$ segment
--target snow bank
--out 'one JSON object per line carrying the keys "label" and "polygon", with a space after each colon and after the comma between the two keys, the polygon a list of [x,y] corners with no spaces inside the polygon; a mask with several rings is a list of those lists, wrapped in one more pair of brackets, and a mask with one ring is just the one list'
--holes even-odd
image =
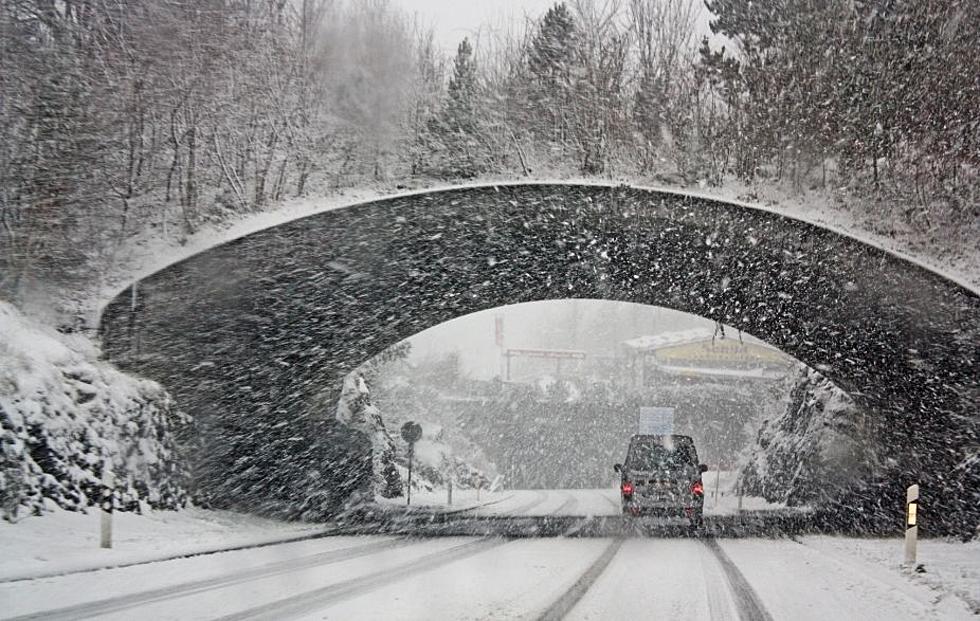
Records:
{"label": "snow bank", "polygon": [[180,512],[166,511],[148,511],[141,515],[118,513],[113,517],[113,548],[104,550],[99,547],[99,512],[79,513],[57,509],[41,518],[28,517],[16,524],[0,523],[0,545],[4,553],[0,555],[0,581],[14,580],[148,562],[239,547],[254,546],[303,537],[321,532],[324,526],[298,522],[282,522],[234,512],[206,510],[192,507]]}
{"label": "snow bank", "polygon": [[922,565],[922,572],[909,573],[902,565],[904,558],[904,539],[861,539],[819,536],[808,536],[801,539],[803,544],[829,556],[841,559],[847,564],[865,563],[887,568],[893,576],[916,583],[924,584],[933,591],[935,603],[955,597],[962,600],[974,615],[980,615],[980,540],[964,543],[946,539],[922,539],[918,543],[917,563]]}
{"label": "snow bank", "polygon": [[763,498],[751,495],[739,496],[737,485],[738,481],[738,473],[734,471],[724,470],[720,472],[716,470],[710,470],[702,474],[702,479],[705,492],[704,511],[706,515],[716,516],[729,515],[736,515],[744,511],[777,511],[787,508],[784,502],[771,502]]}
{"label": "snow bank", "polygon": [[0,302],[0,497],[0,507],[6,520],[13,521],[26,514],[38,514],[56,507],[80,512],[99,500],[104,463],[109,462],[117,481],[117,507],[122,510],[138,509],[141,502],[156,508],[174,509],[185,503],[186,495],[173,432],[189,421],[179,412],[167,392],[154,382],[128,376],[98,359],[98,352],[85,337],[59,334],[28,319],[7,303]]}

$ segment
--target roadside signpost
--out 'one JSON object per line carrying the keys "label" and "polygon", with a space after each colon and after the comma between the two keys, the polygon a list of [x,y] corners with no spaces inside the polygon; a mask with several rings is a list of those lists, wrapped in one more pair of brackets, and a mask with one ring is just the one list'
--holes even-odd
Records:
{"label": "roadside signpost", "polygon": [[414,450],[414,445],[422,437],[422,429],[420,425],[412,421],[407,421],[401,428],[401,436],[408,445],[408,478],[407,501],[406,505],[410,507],[411,499],[412,477]]}
{"label": "roadside signpost", "polygon": [[914,571],[916,562],[917,550],[917,520],[919,493],[919,485],[915,484],[907,488],[905,544],[905,566],[910,571]]}

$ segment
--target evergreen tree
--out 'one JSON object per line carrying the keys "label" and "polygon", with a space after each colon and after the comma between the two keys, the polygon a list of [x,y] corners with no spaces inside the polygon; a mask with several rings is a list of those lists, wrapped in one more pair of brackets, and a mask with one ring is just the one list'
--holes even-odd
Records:
{"label": "evergreen tree", "polygon": [[458,47],[453,64],[453,70],[447,91],[445,104],[441,114],[432,120],[429,127],[431,159],[431,164],[436,174],[449,177],[472,178],[486,169],[486,159],[483,155],[484,149],[481,143],[480,126],[477,110],[479,91],[478,77],[472,46],[465,37]]}
{"label": "evergreen tree", "polygon": [[474,135],[477,130],[476,104],[477,90],[477,76],[472,46],[465,37],[457,49],[457,54],[454,60],[453,74],[450,80],[447,92],[447,101],[445,113],[445,124],[450,132],[459,134]]}
{"label": "evergreen tree", "polygon": [[578,34],[576,23],[572,14],[564,3],[558,3],[549,9],[542,19],[527,55],[527,71],[529,80],[526,103],[530,128],[544,141],[563,147],[569,138],[571,102],[576,74],[576,50]]}
{"label": "evergreen tree", "polygon": [[394,442],[386,428],[380,411],[372,401],[368,387],[363,375],[356,373],[350,375],[345,379],[337,410],[337,419],[347,425],[362,432],[370,439],[372,446],[372,480],[374,492],[388,498],[400,496],[402,492],[402,481],[395,467],[396,450]]}

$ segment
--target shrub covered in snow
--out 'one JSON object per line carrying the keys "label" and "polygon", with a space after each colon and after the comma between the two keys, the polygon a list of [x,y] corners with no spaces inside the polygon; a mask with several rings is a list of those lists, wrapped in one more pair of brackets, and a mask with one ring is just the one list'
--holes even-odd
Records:
{"label": "shrub covered in snow", "polygon": [[402,482],[395,466],[395,457],[396,451],[394,443],[384,424],[379,410],[372,402],[366,381],[360,373],[354,372],[345,377],[343,388],[337,406],[337,419],[343,423],[360,431],[371,439],[372,447],[372,483],[375,493],[387,498],[402,496]]}
{"label": "shrub covered in snow", "polygon": [[746,494],[764,497],[771,502],[783,502],[791,506],[810,504],[819,505],[828,503],[851,485],[867,478],[875,462],[873,444],[869,441],[865,415],[847,395],[816,371],[802,366],[798,373],[788,380],[794,383],[788,397],[771,417],[762,421],[754,443],[740,469],[740,485]]}
{"label": "shrub covered in snow", "polygon": [[154,382],[129,376],[98,359],[98,352],[85,337],[59,334],[24,317],[13,306],[0,301],[0,504],[4,518],[12,521],[27,513],[39,514],[53,504],[69,510],[83,510],[99,501],[104,464],[110,464],[116,480],[117,507],[122,510],[136,509],[142,501],[155,508],[175,509],[186,503],[184,476],[174,434],[188,422],[165,390]]}
{"label": "shrub covered in snow", "polygon": [[[488,489],[490,480],[483,471],[457,455],[454,449],[446,440],[443,426],[427,421],[418,421],[423,430],[423,437],[415,444],[413,487],[427,489],[447,487],[450,476],[454,486],[461,489]],[[407,467],[407,451],[402,451],[398,458],[402,471]]]}
{"label": "shrub covered in snow", "polygon": [[[400,421],[386,423],[379,408],[374,402],[365,377],[359,370],[347,375],[337,406],[337,419],[367,435],[372,441],[373,492],[383,497],[390,498],[401,496],[407,477],[407,454],[404,444],[399,437],[397,443],[388,430],[388,425],[397,430]],[[443,435],[443,428],[440,424],[424,421],[417,421],[423,426],[423,437],[415,445],[414,467],[412,484],[414,489],[430,490],[447,485],[446,476],[452,473],[455,485],[461,488],[489,487],[489,480],[484,472],[459,456]],[[398,444],[402,444],[402,450],[398,451]]]}

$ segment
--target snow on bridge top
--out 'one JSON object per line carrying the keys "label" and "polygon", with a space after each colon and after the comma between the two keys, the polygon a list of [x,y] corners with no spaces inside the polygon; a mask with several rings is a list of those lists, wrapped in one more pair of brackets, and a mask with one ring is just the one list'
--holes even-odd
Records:
{"label": "snow on bridge top", "polygon": [[207,228],[179,242],[170,238],[139,239],[120,263],[118,268],[104,279],[105,284],[84,305],[93,316],[89,318],[94,326],[110,302],[133,283],[186,259],[221,245],[254,233],[325,212],[352,207],[374,201],[414,197],[466,189],[546,185],[587,186],[612,188],[627,187],[650,192],[722,202],[733,206],[762,211],[807,223],[872,246],[917,265],[959,285],[980,296],[980,276],[976,273],[961,273],[944,259],[919,254],[910,249],[901,249],[896,246],[894,239],[865,230],[844,214],[826,210],[806,210],[784,206],[780,208],[741,200],[725,189],[697,192],[682,188],[604,181],[586,178],[574,179],[541,178],[517,180],[489,180],[394,192],[363,189],[353,191],[351,195],[340,194],[316,199],[308,198],[285,202],[278,208],[259,213],[247,214],[235,223]]}

